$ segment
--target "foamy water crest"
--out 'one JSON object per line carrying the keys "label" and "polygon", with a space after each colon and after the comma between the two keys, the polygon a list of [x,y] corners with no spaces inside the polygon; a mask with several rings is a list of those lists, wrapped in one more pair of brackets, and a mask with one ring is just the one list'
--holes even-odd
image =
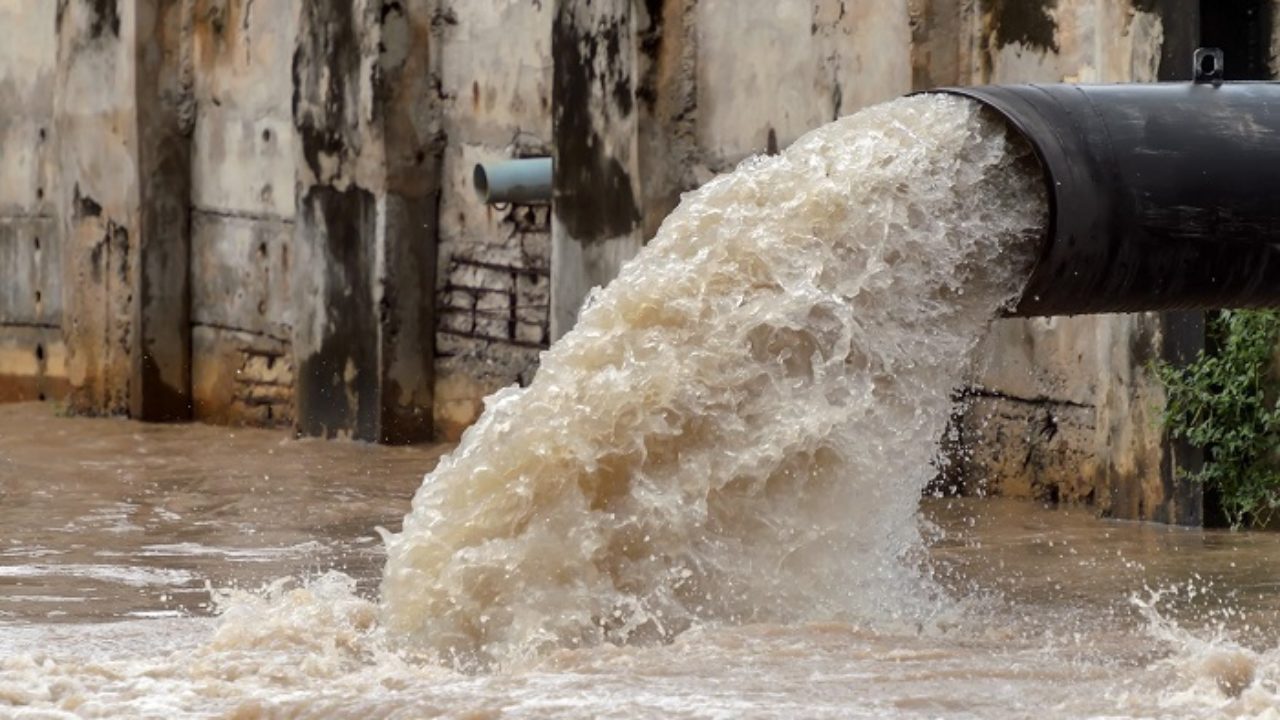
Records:
{"label": "foamy water crest", "polygon": [[1238,612],[1230,605],[1225,605],[1218,610],[1219,620],[1194,633],[1166,616],[1167,605],[1181,596],[1190,599],[1210,591],[1193,583],[1154,590],[1130,598],[1130,602],[1144,622],[1146,634],[1165,648],[1167,654],[1152,664],[1149,670],[1171,672],[1173,680],[1155,700],[1164,709],[1171,711],[1197,711],[1202,717],[1259,718],[1280,718],[1280,648],[1272,646],[1266,649],[1251,648],[1233,639],[1224,620]]}
{"label": "foamy water crest", "polygon": [[1027,148],[969,100],[931,95],[903,99],[845,118],[804,136],[780,156],[759,158],[687,195],[653,240],[608,287],[591,295],[576,327],[547,352],[531,386],[499,391],[454,453],[424,480],[400,534],[389,536],[381,615],[390,635],[464,665],[501,664],[558,647],[666,639],[700,621],[785,622],[814,618],[885,616],[926,612],[932,590],[906,559],[920,545],[915,514],[966,358],[986,325],[1021,290],[1046,220],[1043,183]]}

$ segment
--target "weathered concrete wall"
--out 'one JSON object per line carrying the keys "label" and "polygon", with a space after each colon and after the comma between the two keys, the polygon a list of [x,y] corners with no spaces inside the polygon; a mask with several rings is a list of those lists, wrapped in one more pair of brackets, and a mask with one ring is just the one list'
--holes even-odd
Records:
{"label": "weathered concrete wall", "polygon": [[683,193],[752,154],[778,151],[809,130],[842,115],[909,91],[911,78],[911,28],[907,3],[839,0],[671,0],[647,2],[576,3],[560,1],[553,37],[557,62],[554,100],[558,161],[554,242],[552,317],[553,337],[570,328],[589,288],[606,282],[656,229]]}
{"label": "weathered concrete wall", "polygon": [[972,491],[1058,501],[1091,503],[1115,517],[1154,518],[1171,499],[1162,482],[1161,466],[1165,453],[1158,416],[1164,396],[1146,366],[1160,356],[1161,324],[1158,314],[1146,314],[1000,321],[993,326],[966,399],[967,410],[961,429],[966,451],[964,473]]}
{"label": "weathered concrete wall", "polygon": [[551,335],[555,339],[569,331],[576,322],[578,310],[593,287],[606,284],[643,245],[639,161],[639,115],[636,103],[638,10],[630,0],[562,0],[557,3],[552,36],[554,60],[553,109],[556,166],[552,223]]}
{"label": "weathered concrete wall", "polygon": [[295,136],[292,120],[292,66],[301,3],[292,0],[267,3],[248,0],[198,0],[194,12],[194,51],[196,113],[193,139],[191,261],[194,410],[198,419],[225,424],[284,425],[292,421],[293,369],[291,334],[294,318],[289,267],[295,215]]}
{"label": "weathered concrete wall", "polygon": [[53,202],[58,188],[54,187],[56,155],[53,142],[54,104],[50,91],[56,76],[58,45],[54,30],[55,3],[32,4],[19,0],[0,1],[0,27],[5,28],[5,41],[0,43],[0,93],[4,109],[0,114],[0,274],[0,398],[0,402],[64,397],[69,390],[66,373],[66,347],[62,338],[62,288],[61,261]]}
{"label": "weathered concrete wall", "polygon": [[440,436],[454,439],[480,415],[483,397],[504,386],[532,379],[539,352],[549,344],[550,269],[550,210],[546,205],[488,207],[477,199],[471,178],[476,162],[551,154],[552,2],[442,0],[437,17],[442,128],[449,141],[444,151],[440,206],[436,345],[435,420]]}
{"label": "weathered concrete wall", "polygon": [[1011,2],[1004,0],[986,0],[979,3],[972,20],[978,25],[968,36],[972,39],[970,74],[975,81],[998,83],[1038,81],[1095,82],[1151,82],[1156,80],[1164,44],[1164,20],[1149,2],[1139,2],[1137,6],[1127,0],[1074,0]]}
{"label": "weathered concrete wall", "polygon": [[630,0],[561,0],[556,6],[556,21],[552,30],[553,55],[556,60],[552,97],[556,154],[552,229],[552,339],[570,331],[591,288],[606,285],[645,243],[641,226],[640,115],[636,107],[638,10]]}
{"label": "weathered concrete wall", "polygon": [[[52,17],[34,11],[22,20],[40,23],[30,28],[33,38],[53,38],[57,68],[41,91],[52,94],[52,123],[40,129],[53,144],[53,163],[42,162],[56,220],[37,257],[45,257],[44,248],[55,245],[61,279],[61,324],[70,407],[84,413],[130,413],[136,417],[161,421],[189,417],[190,348],[188,326],[188,232],[190,87],[188,6],[173,0],[68,1],[58,3]],[[37,355],[51,356],[44,344],[36,346]],[[37,201],[44,202],[45,187],[36,188]]]}
{"label": "weathered concrete wall", "polygon": [[301,0],[68,0],[39,4],[0,3],[7,40],[0,52],[0,98],[19,111],[0,113],[0,254],[6,275],[0,294],[0,400],[68,395],[71,410],[169,421],[194,416],[222,423],[293,424],[303,433],[397,442],[427,439],[431,434],[436,216],[442,148],[433,28],[438,20],[435,0],[308,3]]}
{"label": "weathered concrete wall", "polygon": [[785,147],[809,130],[861,108],[903,94],[911,89],[911,33],[907,3],[866,0],[702,0],[698,5],[698,134],[700,146],[716,168],[732,164],[750,154]]}
{"label": "weathered concrete wall", "polygon": [[69,0],[59,3],[52,23],[57,40],[57,70],[54,81],[54,141],[57,148],[56,194],[64,308],[63,325],[72,408],[82,412],[129,412],[136,417],[162,421],[189,417],[188,246],[189,123],[190,119],[187,6],[175,0]]}
{"label": "weathered concrete wall", "polygon": [[441,147],[432,26],[438,17],[430,0],[398,2],[327,0],[303,4],[293,68],[293,117],[298,157],[298,191],[292,274],[292,303],[297,310],[292,337],[296,366],[296,425],[304,434],[388,442],[407,442],[431,438],[434,266]]}
{"label": "weathered concrete wall", "polygon": [[[570,328],[582,298],[593,285],[605,283],[655,230],[682,194],[750,155],[785,146],[801,134],[837,116],[908,91],[911,83],[911,25],[906,2],[654,0],[646,3],[453,2],[441,2],[436,26],[441,47],[440,90],[446,144],[441,199],[435,419],[441,435],[454,437],[480,414],[483,397],[501,386],[530,380],[540,351],[554,335]],[[558,158],[557,214],[539,206],[490,208],[475,200],[470,174],[477,161],[553,153]]]}
{"label": "weathered concrete wall", "polygon": [[133,2],[88,3],[76,0],[58,4],[56,23],[58,58],[54,87],[55,121],[53,136],[58,158],[56,204],[63,264],[64,322],[71,406],[80,412],[126,413],[128,406],[133,301],[130,268],[137,264],[138,202],[135,46],[136,24]]}

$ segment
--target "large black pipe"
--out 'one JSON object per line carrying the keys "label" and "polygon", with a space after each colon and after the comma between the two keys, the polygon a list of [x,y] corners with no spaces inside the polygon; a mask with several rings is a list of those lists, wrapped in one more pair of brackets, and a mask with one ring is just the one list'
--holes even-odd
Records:
{"label": "large black pipe", "polygon": [[1213,308],[1280,306],[1280,83],[1220,83],[1073,86],[1069,85],[1011,85],[937,90],[974,99],[1000,114],[1029,140],[1042,164],[1050,202],[1050,223],[1045,245],[1013,315],[1028,316]]}

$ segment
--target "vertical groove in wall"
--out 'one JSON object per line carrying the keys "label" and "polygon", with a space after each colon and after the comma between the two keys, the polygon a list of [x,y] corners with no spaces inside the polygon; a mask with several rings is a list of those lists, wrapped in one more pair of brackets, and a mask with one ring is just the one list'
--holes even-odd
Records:
{"label": "vertical groove in wall", "polygon": [[136,0],[135,22],[153,21],[151,26],[139,25],[133,54],[136,65],[134,106],[137,120],[138,212],[137,260],[131,282],[134,297],[130,387],[130,417],[150,421],[177,421],[191,418],[190,237],[192,89],[192,42],[194,3],[189,0]]}

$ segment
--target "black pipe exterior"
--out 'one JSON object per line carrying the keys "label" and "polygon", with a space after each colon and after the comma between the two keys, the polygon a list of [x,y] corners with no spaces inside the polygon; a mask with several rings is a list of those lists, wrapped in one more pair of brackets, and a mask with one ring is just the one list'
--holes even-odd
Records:
{"label": "black pipe exterior", "polygon": [[1207,84],[1023,85],[947,88],[934,91],[972,98],[997,112],[1029,140],[1041,162],[1049,197],[1050,221],[1046,241],[1022,297],[1010,315],[1032,316],[1163,310],[1280,306],[1280,82]]}

